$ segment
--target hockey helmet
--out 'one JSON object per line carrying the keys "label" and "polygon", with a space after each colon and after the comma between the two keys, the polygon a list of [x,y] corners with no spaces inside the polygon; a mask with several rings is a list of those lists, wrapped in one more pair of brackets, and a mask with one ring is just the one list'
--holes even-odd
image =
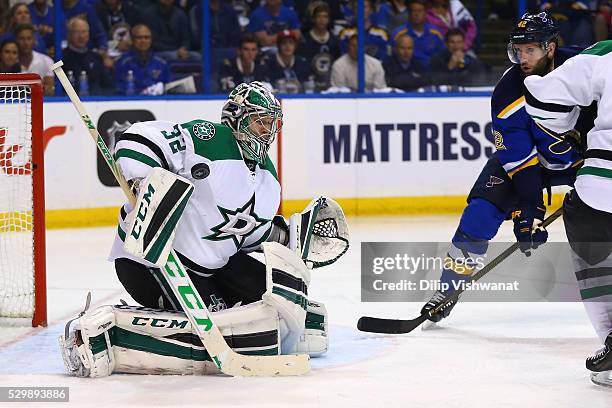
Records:
{"label": "hockey helmet", "polygon": [[232,90],[222,109],[221,122],[232,130],[245,157],[261,164],[265,164],[268,149],[281,129],[283,117],[280,103],[268,88],[261,82],[255,81],[250,83],[242,83]]}
{"label": "hockey helmet", "polygon": [[508,56],[511,62],[515,64],[519,64],[520,60],[514,47],[515,44],[538,43],[543,50],[546,51],[550,42],[552,41],[556,42],[559,35],[558,29],[555,21],[547,12],[541,12],[537,14],[525,13],[517,23],[510,35],[509,42],[507,48]]}

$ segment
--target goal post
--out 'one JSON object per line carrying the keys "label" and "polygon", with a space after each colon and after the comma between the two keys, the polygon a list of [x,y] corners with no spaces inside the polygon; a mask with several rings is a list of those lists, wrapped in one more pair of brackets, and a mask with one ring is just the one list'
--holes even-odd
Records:
{"label": "goal post", "polygon": [[0,75],[0,319],[31,319],[32,326],[47,326],[45,255],[45,214],[44,191],[43,93],[42,80],[37,74],[4,74]]}

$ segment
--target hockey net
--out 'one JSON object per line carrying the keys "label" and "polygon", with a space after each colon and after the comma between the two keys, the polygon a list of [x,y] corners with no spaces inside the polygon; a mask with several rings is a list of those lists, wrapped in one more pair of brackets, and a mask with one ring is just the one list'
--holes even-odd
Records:
{"label": "hockey net", "polygon": [[46,325],[46,303],[44,225],[44,177],[43,154],[42,93],[41,78],[35,74],[0,74],[0,323],[27,321],[31,320],[33,326]]}

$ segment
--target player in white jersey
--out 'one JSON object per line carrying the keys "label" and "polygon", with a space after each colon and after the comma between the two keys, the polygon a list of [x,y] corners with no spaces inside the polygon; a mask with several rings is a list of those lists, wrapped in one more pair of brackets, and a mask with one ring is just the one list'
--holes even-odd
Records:
{"label": "player in white jersey", "polygon": [[[274,166],[267,154],[268,149],[282,126],[282,113],[279,101],[259,83],[239,85],[231,94],[223,109],[221,124],[198,119],[183,123],[163,121],[139,122],[127,129],[115,144],[115,157],[127,180],[136,183],[148,175],[152,167],[160,166],[191,181],[195,188],[177,227],[173,247],[206,303],[213,305],[214,310],[222,310],[240,302],[246,304],[260,299],[265,289],[265,265],[245,253],[258,249],[261,243],[271,239],[287,245],[288,236],[282,222],[272,223],[280,203],[280,186]],[[157,275],[158,271],[149,264],[126,253],[123,247],[126,228],[126,215],[132,210],[126,203],[121,212],[118,231],[110,258],[115,264],[118,277],[126,289],[137,302],[146,307],[180,311],[177,301]]]}
{"label": "player in white jersey", "polygon": [[[341,208],[332,200],[322,197],[307,211],[293,217],[290,228],[282,216],[276,215],[280,202],[280,186],[275,168],[267,153],[282,126],[281,104],[261,82],[242,83],[232,91],[222,110],[221,124],[198,119],[183,123],[155,121],[135,123],[116,140],[114,157],[125,179],[139,192],[134,211],[128,202],[122,207],[117,235],[110,255],[119,279],[127,291],[142,307],[123,305],[101,307],[78,316],[76,325],[67,324],[65,333],[60,339],[64,360],[69,372],[79,376],[100,377],[116,372],[156,374],[182,374],[217,372],[209,355],[187,319],[156,261],[131,250],[133,240],[149,241],[145,248],[166,247],[173,248],[229,345],[239,353],[261,355],[297,353],[321,354],[327,351],[327,315],[324,305],[309,299],[310,267],[326,266],[340,257],[348,247],[348,233]],[[265,264],[247,253],[262,249]],[[189,186],[190,196],[174,187]]]}
{"label": "player in white jersey", "polygon": [[542,77],[536,75],[525,78],[527,111],[535,121],[562,138],[575,136],[574,127],[581,108],[589,105],[595,100],[598,104],[598,114],[592,129],[581,142],[584,150],[585,165],[578,171],[574,189],[568,194],[564,202],[564,220],[568,239],[571,247],[581,294],[588,314],[597,333],[603,344],[603,348],[586,362],[587,369],[593,371],[592,378],[595,383],[612,386],[612,114],[612,40],[597,43],[565,62],[562,66]]}

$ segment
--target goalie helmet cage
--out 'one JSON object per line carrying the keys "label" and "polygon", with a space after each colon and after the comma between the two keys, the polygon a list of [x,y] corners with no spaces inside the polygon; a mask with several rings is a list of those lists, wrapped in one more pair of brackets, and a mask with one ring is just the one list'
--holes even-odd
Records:
{"label": "goalie helmet cage", "polygon": [[0,76],[0,291],[0,319],[9,321],[15,318],[30,319],[33,327],[47,325],[45,259],[45,226],[43,134],[43,90],[41,78],[36,74],[2,74]]}

